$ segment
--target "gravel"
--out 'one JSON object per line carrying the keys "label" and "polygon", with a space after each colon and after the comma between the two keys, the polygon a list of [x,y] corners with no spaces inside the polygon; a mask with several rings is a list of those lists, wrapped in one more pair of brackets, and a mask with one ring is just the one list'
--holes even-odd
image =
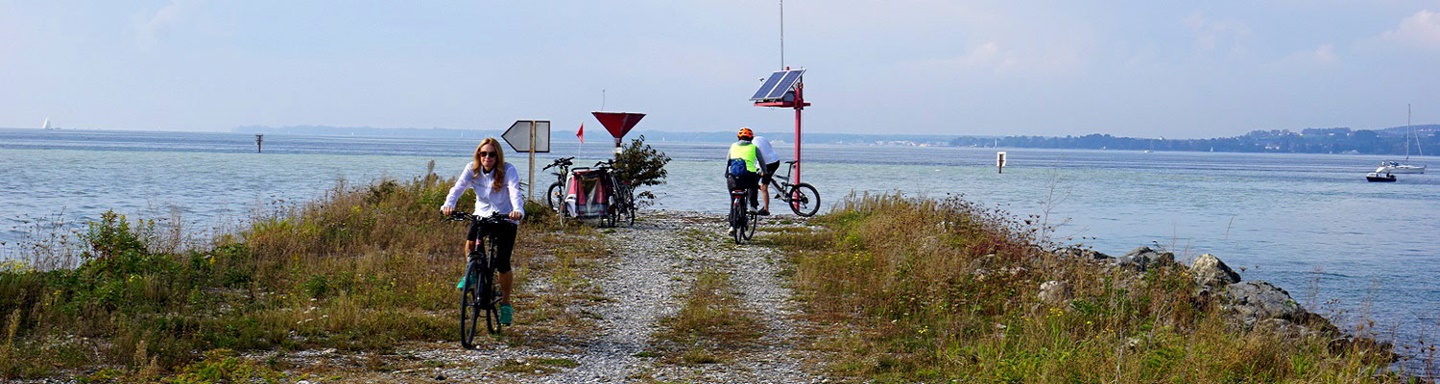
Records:
{"label": "gravel", "polygon": [[[413,381],[422,376],[434,382],[598,383],[644,382],[814,383],[831,381],[813,371],[826,360],[819,352],[804,348],[806,331],[815,325],[800,321],[800,307],[779,274],[782,255],[764,246],[733,244],[727,235],[723,216],[669,211],[650,213],[639,218],[634,225],[601,230],[613,254],[604,267],[604,277],[595,283],[606,300],[589,304],[578,304],[571,310],[593,313],[598,330],[586,337],[547,344],[543,347],[512,346],[495,342],[472,351],[461,350],[453,343],[433,343],[409,348],[408,359],[445,362],[444,368],[419,369],[388,373],[374,381]],[[761,336],[751,345],[712,352],[725,356],[716,364],[681,365],[676,358],[665,358],[663,349],[651,336],[661,330],[660,320],[677,312],[697,273],[706,268],[728,273],[744,308],[760,323]],[[574,366],[557,366],[546,361],[571,361]],[[515,316],[526,316],[522,305]],[[780,224],[762,221],[762,227]],[[530,285],[544,285],[544,281],[532,281]]]}

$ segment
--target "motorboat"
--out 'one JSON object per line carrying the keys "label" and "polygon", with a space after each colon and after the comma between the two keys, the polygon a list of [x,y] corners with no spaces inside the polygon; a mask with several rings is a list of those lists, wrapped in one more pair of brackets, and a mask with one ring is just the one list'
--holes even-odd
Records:
{"label": "motorboat", "polygon": [[1383,166],[1372,172],[1365,175],[1368,182],[1395,182],[1396,178],[1392,172],[1385,171],[1387,167]]}

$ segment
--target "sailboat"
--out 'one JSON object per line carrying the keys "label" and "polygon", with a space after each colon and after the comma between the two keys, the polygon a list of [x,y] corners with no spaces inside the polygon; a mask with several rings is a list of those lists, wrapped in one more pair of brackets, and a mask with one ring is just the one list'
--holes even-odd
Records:
{"label": "sailboat", "polygon": [[51,130],[55,129],[51,124],[49,118],[47,117],[44,122],[42,126],[42,129],[47,130]]}
{"label": "sailboat", "polygon": [[1414,136],[1417,149],[1422,157],[1424,151],[1420,149],[1418,136],[1413,135],[1413,131],[1410,122],[1410,107],[1407,103],[1407,131],[1405,139],[1405,147],[1406,155],[1404,161],[1387,160],[1382,162],[1377,172],[1382,172],[1392,174],[1423,174],[1426,168],[1425,164],[1413,164],[1409,162],[1410,142],[1412,136]]}

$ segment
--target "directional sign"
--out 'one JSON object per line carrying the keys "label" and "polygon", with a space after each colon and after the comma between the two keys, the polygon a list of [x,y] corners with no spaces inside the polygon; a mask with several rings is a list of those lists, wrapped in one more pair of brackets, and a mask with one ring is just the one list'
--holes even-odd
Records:
{"label": "directional sign", "polygon": [[502,134],[502,138],[518,153],[550,153],[550,120],[518,120]]}

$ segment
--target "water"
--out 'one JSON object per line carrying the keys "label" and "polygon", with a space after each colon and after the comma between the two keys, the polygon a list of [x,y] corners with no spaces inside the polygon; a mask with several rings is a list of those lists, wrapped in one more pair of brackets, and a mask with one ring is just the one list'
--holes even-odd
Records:
{"label": "water", "polygon": [[[1159,245],[1176,252],[1184,262],[1202,253],[1213,253],[1239,271],[1246,280],[1266,280],[1286,289],[1301,303],[1328,316],[1344,311],[1342,321],[1368,315],[1395,333],[1381,335],[1404,343],[1422,337],[1435,341],[1440,294],[1440,222],[1440,175],[1401,175],[1397,183],[1368,183],[1363,179],[1384,157],[1357,155],[1258,154],[1008,149],[1008,165],[1002,175],[994,167],[995,149],[838,146],[805,146],[803,178],[820,190],[826,207],[850,192],[894,192],[935,197],[954,195],[1006,210],[1017,216],[1040,215],[1059,226],[1055,234],[1116,256],[1141,245]],[[6,130],[0,129],[0,216],[0,239],[11,254],[33,221],[60,218],[75,224],[94,219],[107,210],[148,218],[180,217],[186,228],[196,231],[237,227],[258,210],[317,199],[341,181],[362,186],[383,177],[408,179],[419,176],[432,159],[440,176],[453,177],[467,161],[478,140],[318,137],[265,135],[264,154],[255,153],[253,134]],[[723,213],[728,202],[722,177],[726,144],[673,143],[653,140],[648,143],[672,156],[667,184],[656,188],[658,208]],[[609,142],[595,137],[589,145],[556,139],[553,153],[537,155],[536,184],[547,186],[554,178],[538,169],[555,157],[578,155],[577,165],[588,165],[609,155]],[[526,155],[509,152],[507,159],[525,174],[528,166]],[[794,149],[779,143],[777,151],[789,158]],[[1415,162],[1440,164],[1435,158],[1417,158]]]}

